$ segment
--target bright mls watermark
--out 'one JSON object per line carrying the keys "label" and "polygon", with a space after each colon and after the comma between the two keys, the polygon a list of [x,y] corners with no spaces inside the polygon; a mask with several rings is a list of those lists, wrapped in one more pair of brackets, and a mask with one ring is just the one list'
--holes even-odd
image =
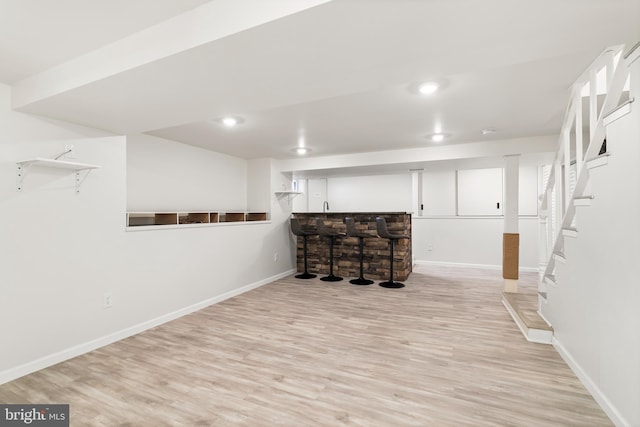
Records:
{"label": "bright mls watermark", "polygon": [[69,404],[12,404],[0,404],[0,427],[28,426],[47,427],[69,427]]}

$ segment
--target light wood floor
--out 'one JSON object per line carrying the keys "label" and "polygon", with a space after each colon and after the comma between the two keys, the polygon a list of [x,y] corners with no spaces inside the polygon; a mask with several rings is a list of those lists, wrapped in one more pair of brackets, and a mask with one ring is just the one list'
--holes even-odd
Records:
{"label": "light wood floor", "polygon": [[526,342],[500,301],[503,284],[499,272],[467,269],[423,268],[412,274],[405,289],[385,289],[376,285],[361,287],[342,282],[332,283],[284,279],[77,358],[0,386],[0,403],[70,403],[72,426],[381,426],[595,426],[612,424],[551,346]]}

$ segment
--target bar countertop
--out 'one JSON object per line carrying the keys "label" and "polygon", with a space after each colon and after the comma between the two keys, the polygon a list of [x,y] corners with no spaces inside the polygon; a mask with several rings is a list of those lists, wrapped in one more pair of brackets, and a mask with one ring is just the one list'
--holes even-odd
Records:
{"label": "bar countertop", "polygon": [[327,214],[338,214],[342,215],[347,214],[359,214],[372,215],[376,214],[383,215],[398,215],[411,214],[410,212],[380,211],[329,211],[325,212],[293,212],[292,215],[307,215],[314,214],[312,215]]}

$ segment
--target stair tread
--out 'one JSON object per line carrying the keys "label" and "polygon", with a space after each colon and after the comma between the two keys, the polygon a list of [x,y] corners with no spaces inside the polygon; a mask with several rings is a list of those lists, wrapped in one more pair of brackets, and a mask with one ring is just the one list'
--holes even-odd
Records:
{"label": "stair tread", "polygon": [[553,330],[537,312],[538,300],[538,294],[514,293],[510,293],[506,292],[502,294],[504,297],[518,315],[524,324],[530,329],[535,329],[549,331]]}
{"label": "stair tread", "polygon": [[600,155],[591,159],[587,160],[587,168],[592,169],[601,166],[607,165],[608,163],[608,158],[610,155],[610,153],[604,153]]}

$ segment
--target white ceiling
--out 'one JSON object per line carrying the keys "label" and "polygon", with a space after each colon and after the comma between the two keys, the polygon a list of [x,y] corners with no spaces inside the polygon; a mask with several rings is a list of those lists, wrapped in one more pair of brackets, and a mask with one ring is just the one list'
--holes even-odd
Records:
{"label": "white ceiling", "polygon": [[202,0],[0,0],[0,82],[10,84],[134,33],[208,1]]}
{"label": "white ceiling", "polygon": [[[157,57],[135,66],[114,70],[107,75],[57,91],[19,106],[19,110],[121,133],[142,132],[245,158],[271,157],[289,158],[301,135],[314,156],[421,147],[432,144],[424,136],[438,130],[450,134],[447,144],[554,134],[559,131],[568,97],[568,88],[593,59],[608,46],[640,40],[640,0],[422,0],[356,0],[308,1],[309,7],[179,51]],[[0,80],[24,88],[31,82],[26,77],[43,71],[51,88],[57,84],[54,73],[47,74],[48,68],[157,23],[157,33],[164,31],[162,20],[205,2],[178,0],[118,1],[56,0],[0,0],[0,60]],[[429,98],[411,92],[412,85],[427,79],[440,80],[444,88]],[[244,123],[232,129],[222,128],[216,119],[228,114],[242,116]],[[191,11],[193,18],[205,17],[205,5]],[[481,129],[496,128],[496,135],[482,136]],[[288,0],[274,0],[259,7],[282,5]],[[259,0],[234,0],[245,5]],[[221,9],[225,0],[217,0]]]}

